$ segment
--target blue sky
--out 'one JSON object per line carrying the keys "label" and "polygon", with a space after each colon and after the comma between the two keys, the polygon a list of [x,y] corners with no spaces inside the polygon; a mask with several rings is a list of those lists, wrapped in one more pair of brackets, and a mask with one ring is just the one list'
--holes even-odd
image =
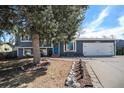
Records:
{"label": "blue sky", "polygon": [[[112,5],[108,6],[104,5],[91,5],[86,12],[85,17],[85,21],[84,19],[82,26],[81,24],[80,35],[79,39],[80,38],[102,38],[104,37],[111,38],[113,37],[117,39],[124,39],[124,5]],[[10,37],[6,35],[6,39],[8,39],[5,41],[8,41]]]}
{"label": "blue sky", "polygon": [[[91,5],[87,11],[85,15],[85,19],[82,25],[81,26],[80,37],[82,38],[84,37],[89,38],[93,37],[91,38],[99,38],[106,37],[110,38],[113,37],[119,39],[124,39],[124,5],[115,5],[117,6],[113,5],[109,6],[103,5]],[[84,32],[85,30],[85,34]]]}

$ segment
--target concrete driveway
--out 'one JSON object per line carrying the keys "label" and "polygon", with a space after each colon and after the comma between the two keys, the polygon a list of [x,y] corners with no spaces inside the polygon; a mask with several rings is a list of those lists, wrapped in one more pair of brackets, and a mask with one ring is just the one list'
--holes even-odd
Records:
{"label": "concrete driveway", "polygon": [[114,57],[109,57],[93,58],[84,58],[83,60],[87,61],[87,63],[91,68],[97,78],[99,82],[102,86],[102,87],[109,88],[124,88],[124,56],[116,56]]}

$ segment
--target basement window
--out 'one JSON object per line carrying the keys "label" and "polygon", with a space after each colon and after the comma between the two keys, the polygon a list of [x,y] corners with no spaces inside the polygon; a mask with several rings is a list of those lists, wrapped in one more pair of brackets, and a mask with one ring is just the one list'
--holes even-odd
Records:
{"label": "basement window", "polygon": [[24,51],[24,55],[27,56],[31,56],[32,54],[32,50],[27,48],[25,48]]}
{"label": "basement window", "polygon": [[75,52],[76,50],[76,43],[74,41],[70,41],[72,42],[66,43],[64,45],[64,52]]}

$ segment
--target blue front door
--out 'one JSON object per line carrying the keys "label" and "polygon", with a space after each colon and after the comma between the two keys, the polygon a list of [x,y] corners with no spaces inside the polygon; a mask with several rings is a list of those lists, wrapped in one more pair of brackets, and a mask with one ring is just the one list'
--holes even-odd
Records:
{"label": "blue front door", "polygon": [[54,44],[53,51],[53,55],[58,55],[59,57],[59,44],[57,43],[58,44]]}

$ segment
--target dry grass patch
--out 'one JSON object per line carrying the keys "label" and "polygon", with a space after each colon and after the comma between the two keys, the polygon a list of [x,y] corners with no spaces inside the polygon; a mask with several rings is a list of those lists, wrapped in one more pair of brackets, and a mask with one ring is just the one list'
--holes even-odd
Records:
{"label": "dry grass patch", "polygon": [[[0,87],[23,87],[40,88],[52,88],[50,87],[55,88],[53,87],[57,88],[61,88],[64,87],[65,81],[70,70],[71,69],[72,61],[65,61],[60,59],[60,60],[52,58],[53,59],[46,58],[49,59],[50,65],[48,65],[48,69],[44,71],[42,70],[44,69],[39,69],[32,71],[28,70],[24,70],[24,71],[19,68],[16,68],[22,66],[23,66],[30,63],[32,59],[26,59],[14,60],[4,61],[0,61],[0,73],[1,71],[0,78]],[[37,69],[37,66],[36,67]],[[30,70],[30,67],[29,68]]]}
{"label": "dry grass patch", "polygon": [[72,62],[68,61],[56,60],[53,59],[49,61],[51,62],[51,63],[49,67],[48,66],[47,74],[43,76],[38,77],[33,81],[27,84],[27,87],[36,88],[41,88],[39,87],[46,88],[63,88],[65,83],[65,81],[69,72],[71,68]]}

